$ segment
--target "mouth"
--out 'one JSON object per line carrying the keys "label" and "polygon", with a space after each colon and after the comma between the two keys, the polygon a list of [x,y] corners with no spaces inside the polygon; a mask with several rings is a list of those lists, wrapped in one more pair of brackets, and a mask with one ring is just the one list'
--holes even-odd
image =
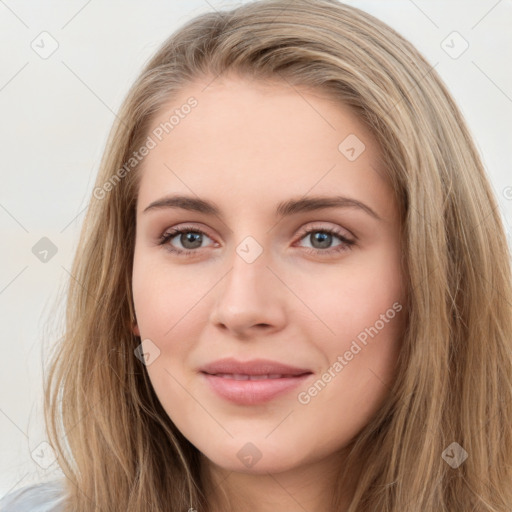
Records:
{"label": "mouth", "polygon": [[230,374],[228,373],[210,374],[203,372],[207,375],[212,375],[218,377],[240,381],[249,380],[257,380],[278,379],[299,377],[310,372],[306,372],[303,374],[297,375],[289,374],[291,375],[277,374],[264,374],[260,375],[242,374]]}
{"label": "mouth", "polygon": [[230,359],[224,359],[203,367],[200,371],[201,376],[210,389],[220,398],[239,405],[253,405],[262,404],[290,392],[301,384],[314,373],[310,370],[298,368],[267,360],[255,360],[243,363]]}

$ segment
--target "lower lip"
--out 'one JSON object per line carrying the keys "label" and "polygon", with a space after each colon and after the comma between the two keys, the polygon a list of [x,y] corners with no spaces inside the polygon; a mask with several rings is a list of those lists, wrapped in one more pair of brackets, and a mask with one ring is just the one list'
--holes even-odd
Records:
{"label": "lower lip", "polygon": [[257,380],[239,380],[203,373],[201,373],[211,387],[220,397],[240,405],[253,405],[267,402],[279,396],[288,392],[304,383],[305,380],[313,374],[310,373],[295,377],[287,377],[271,379]]}

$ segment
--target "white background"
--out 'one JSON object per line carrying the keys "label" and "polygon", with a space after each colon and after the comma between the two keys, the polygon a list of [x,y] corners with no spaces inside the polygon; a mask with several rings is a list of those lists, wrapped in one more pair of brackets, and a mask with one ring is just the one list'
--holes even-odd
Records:
{"label": "white background", "polygon": [[[2,237],[0,276],[1,349],[0,368],[0,496],[12,489],[55,476],[57,463],[44,470],[31,456],[45,439],[42,416],[42,361],[53,335],[52,329],[62,320],[62,307],[53,307],[69,276],[74,249],[108,132],[125,94],[146,61],[172,31],[199,13],[237,5],[213,0],[121,1],[79,0],[30,2],[26,1],[0,0],[0,89],[1,139],[0,226]],[[512,238],[512,196],[505,191],[512,191],[511,155],[512,85],[512,4],[510,0],[441,1],[413,0],[355,0],[346,2],[381,18],[415,44],[437,70],[454,96],[472,132],[498,199],[510,242]],[[455,30],[469,43],[468,49],[455,60],[440,45]],[[47,31],[58,43],[58,49],[47,59],[41,58],[30,46],[37,44],[42,31]],[[43,237],[48,237],[59,251],[45,264],[32,254],[32,247]]]}

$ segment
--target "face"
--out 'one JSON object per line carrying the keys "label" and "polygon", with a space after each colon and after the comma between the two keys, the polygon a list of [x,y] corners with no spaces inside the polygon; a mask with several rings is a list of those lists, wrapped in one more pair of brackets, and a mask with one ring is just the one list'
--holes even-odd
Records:
{"label": "face", "polygon": [[[331,101],[317,91],[293,88],[284,83],[263,83],[235,77],[193,83],[155,117],[150,135],[158,143],[143,160],[137,205],[136,236],[132,285],[137,324],[134,332],[141,336],[147,357],[145,364],[158,399],[178,429],[201,451],[212,465],[234,471],[258,473],[283,471],[326,460],[346,445],[371,419],[388,394],[394,376],[403,327],[405,297],[400,264],[399,218],[392,192],[385,179],[377,143],[363,123],[347,107]],[[151,135],[193,96],[198,101],[161,140]]]}

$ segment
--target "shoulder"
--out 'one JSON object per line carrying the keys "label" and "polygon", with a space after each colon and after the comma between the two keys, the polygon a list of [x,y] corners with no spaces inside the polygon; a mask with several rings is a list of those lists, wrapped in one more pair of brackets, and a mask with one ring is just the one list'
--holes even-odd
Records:
{"label": "shoulder", "polygon": [[64,482],[60,480],[55,481],[26,486],[9,493],[0,500],[0,510],[3,512],[60,512],[64,510],[65,491]]}

